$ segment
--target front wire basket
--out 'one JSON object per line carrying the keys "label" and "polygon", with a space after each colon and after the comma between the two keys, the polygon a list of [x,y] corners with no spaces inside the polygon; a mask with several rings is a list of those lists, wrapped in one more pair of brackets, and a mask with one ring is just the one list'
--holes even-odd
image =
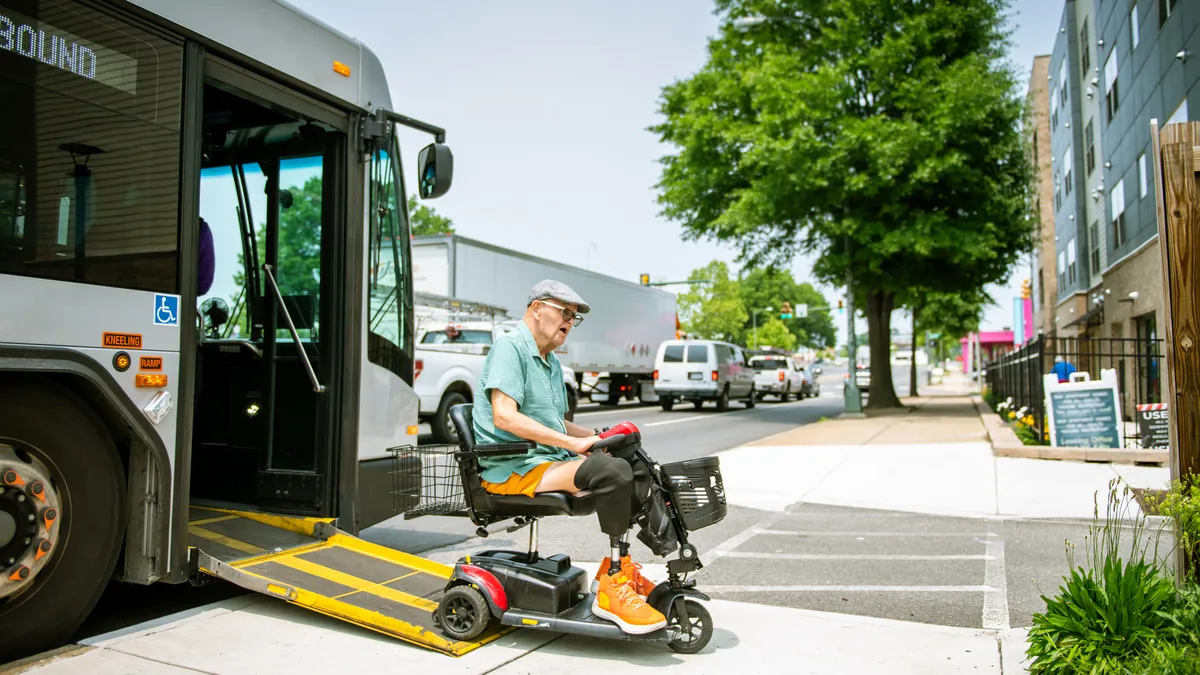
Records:
{"label": "front wire basket", "polygon": [[466,508],[459,466],[455,456],[459,449],[457,445],[429,445],[425,446],[402,446],[388,449],[392,459],[391,469],[393,510],[396,514],[403,514],[406,519],[432,515],[466,516]]}

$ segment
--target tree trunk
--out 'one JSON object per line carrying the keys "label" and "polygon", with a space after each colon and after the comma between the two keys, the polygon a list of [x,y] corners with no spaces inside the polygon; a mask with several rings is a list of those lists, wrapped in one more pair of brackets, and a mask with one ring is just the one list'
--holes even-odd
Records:
{"label": "tree trunk", "polygon": [[917,337],[918,315],[919,310],[915,305],[912,309],[912,323],[910,377],[909,396],[914,397],[918,397],[917,364]]}
{"label": "tree trunk", "polygon": [[866,311],[868,322],[868,340],[870,347],[870,362],[871,373],[868,399],[864,408],[873,409],[904,407],[896,395],[890,365],[890,320],[894,302],[894,295],[890,293],[875,292],[866,294]]}

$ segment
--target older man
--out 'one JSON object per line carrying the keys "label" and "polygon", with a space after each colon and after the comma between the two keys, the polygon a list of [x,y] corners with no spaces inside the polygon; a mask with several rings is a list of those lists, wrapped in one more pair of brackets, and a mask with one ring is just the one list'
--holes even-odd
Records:
{"label": "older man", "polygon": [[655,585],[640,574],[640,566],[632,562],[624,539],[632,523],[634,499],[633,470],[627,462],[590,449],[600,439],[590,430],[565,420],[568,405],[561,367],[554,351],[565,343],[573,327],[578,326],[591,308],[580,296],[562,282],[546,280],[535,285],[528,296],[527,309],[517,328],[495,341],[482,369],[480,387],[484,394],[475,401],[474,430],[478,443],[532,441],[537,447],[523,454],[481,459],[483,488],[495,494],[532,496],[541,492],[590,490],[595,496],[600,530],[609,537],[611,555],[605,558],[597,575],[593,614],[612,621],[631,634],[646,634],[667,625],[664,616],[644,601]]}

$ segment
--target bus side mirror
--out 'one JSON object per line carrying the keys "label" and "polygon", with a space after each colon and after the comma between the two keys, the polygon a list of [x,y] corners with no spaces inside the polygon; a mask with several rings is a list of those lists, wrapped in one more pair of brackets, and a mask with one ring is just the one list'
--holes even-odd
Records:
{"label": "bus side mirror", "polygon": [[444,195],[451,187],[453,172],[453,157],[448,145],[437,143],[432,143],[424,148],[419,154],[418,161],[418,185],[420,197],[424,199],[433,199]]}

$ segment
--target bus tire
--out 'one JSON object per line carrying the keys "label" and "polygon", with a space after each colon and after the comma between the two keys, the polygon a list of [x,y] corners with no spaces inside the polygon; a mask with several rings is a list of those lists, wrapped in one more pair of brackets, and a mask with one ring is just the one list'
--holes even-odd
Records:
{"label": "bus tire", "polygon": [[61,528],[53,559],[42,569],[31,585],[13,597],[0,601],[0,664],[62,645],[80,626],[97,603],[112,576],[120,552],[125,528],[125,479],[123,466],[111,435],[95,413],[66,388],[56,383],[20,379],[0,384],[0,442],[37,458],[49,471],[61,501],[62,512],[55,526]]}

